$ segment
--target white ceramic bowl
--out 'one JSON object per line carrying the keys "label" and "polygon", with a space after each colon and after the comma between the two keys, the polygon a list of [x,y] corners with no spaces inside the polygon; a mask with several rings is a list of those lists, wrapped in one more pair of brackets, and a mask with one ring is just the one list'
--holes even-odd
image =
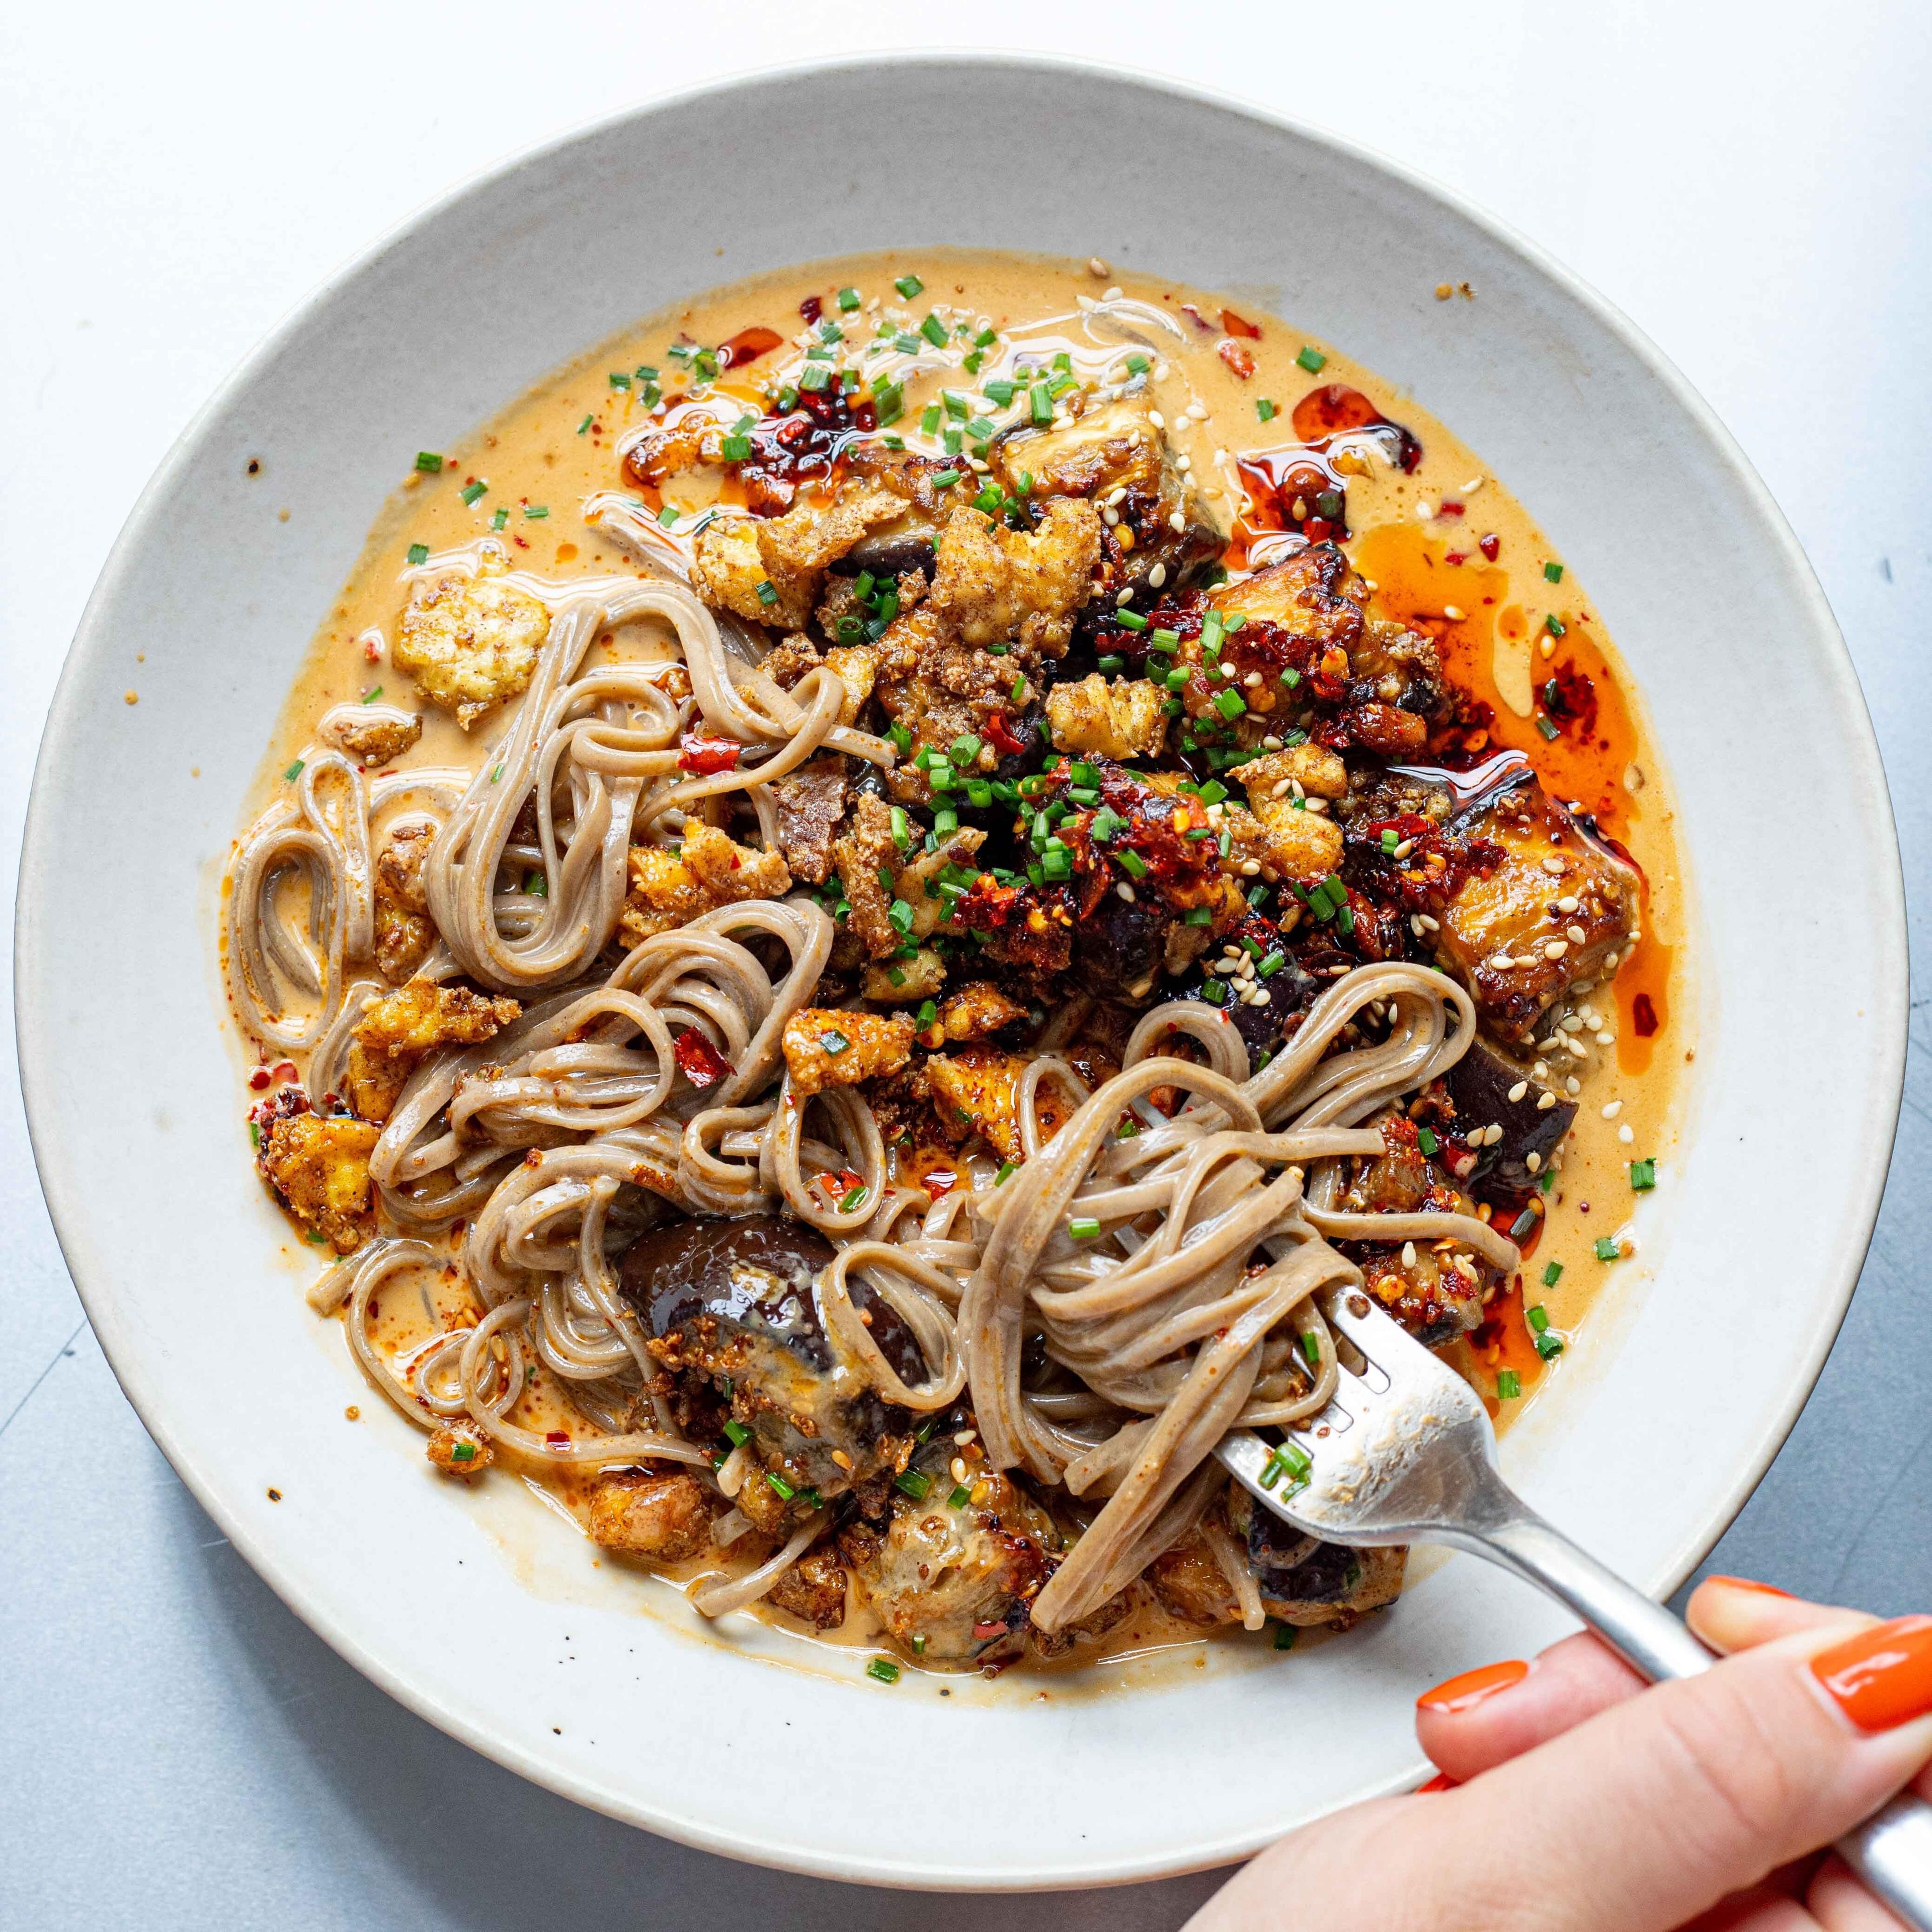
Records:
{"label": "white ceramic bowl", "polygon": [[[507,1766],[590,1805],[715,1851],[839,1877],[932,1887],[1030,1887],[1120,1880],[1232,1859],[1316,1812],[1416,1780],[1412,1698],[1450,1671],[1546,1642],[1563,1621],[1533,1594],[1465,1558],[1426,1574],[1394,1613],[1269,1669],[1221,1647],[1199,1668],[1120,1673],[1109,1690],[864,1680],[857,1655],[798,1668],[801,1648],[755,1628],[712,1640],[659,1588],[595,1567],[588,1545],[510,1482],[455,1493],[430,1475],[416,1436],[363,1387],[337,1334],[304,1308],[284,1228],[250,1174],[212,945],[217,882],[244,791],[307,644],[411,452],[454,438],[581,348],[682,293],[809,256],[934,242],[1092,255],[1251,296],[1411,388],[1517,491],[1588,588],[1640,682],[1678,788],[1696,886],[1702,1008],[1675,1029],[1698,1047],[1696,1128],[1646,1210],[1646,1257],[1508,1446],[1510,1470],[1534,1503],[1645,1587],[1674,1587],[1726,1526],[1784,1437],[1835,1333],[1875,1216],[1900,1090],[1905,976],[1899,862],[1862,695],[1826,604],[1787,528],[1724,430],[1649,344],[1570,275],[1444,192],[1324,135],[1198,94],[1090,68],[939,58],[813,68],[737,82],[632,112],[518,160],[418,217],[329,283],[248,362],[181,440],[133,514],[89,606],[52,706],[28,825],[18,928],[20,1040],[37,1156],[65,1254],[123,1388],[186,1483],[247,1558],[318,1634],[411,1708]],[[971,129],[970,192],[956,141],[898,141],[884,164],[854,143],[889,94],[898,125]],[[1434,302],[1444,278],[1472,281],[1474,304]]]}

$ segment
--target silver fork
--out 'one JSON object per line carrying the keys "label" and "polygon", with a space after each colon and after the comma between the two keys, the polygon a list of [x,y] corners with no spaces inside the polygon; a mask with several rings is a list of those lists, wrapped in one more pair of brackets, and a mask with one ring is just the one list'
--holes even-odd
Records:
{"label": "silver fork", "polygon": [[[1356,1547],[1432,1542],[1475,1552],[1542,1588],[1574,1612],[1648,1681],[1691,1676],[1715,1660],[1684,1624],[1545,1522],[1508,1486],[1497,1468],[1496,1438],[1484,1404],[1466,1382],[1359,1291],[1332,1289],[1322,1298],[1330,1326],[1360,1354],[1360,1369],[1344,1364],[1330,1406],[1286,1434],[1279,1448],[1250,1430],[1234,1430],[1216,1446],[1216,1457],[1258,1502],[1299,1532]],[[1838,1841],[1837,1848],[1878,1897],[1918,1932],[1932,1932],[1932,1805],[1906,1793]]]}

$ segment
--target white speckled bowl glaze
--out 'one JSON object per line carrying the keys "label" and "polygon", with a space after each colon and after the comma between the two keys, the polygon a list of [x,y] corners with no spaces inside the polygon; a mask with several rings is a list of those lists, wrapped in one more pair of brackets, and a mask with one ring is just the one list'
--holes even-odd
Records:
{"label": "white speckled bowl glaze", "polygon": [[[1230,1861],[1320,1810],[1414,1782],[1414,1694],[1451,1671],[1546,1642],[1564,1621],[1538,1596],[1468,1558],[1435,1567],[1388,1617],[1279,1663],[1218,1646],[1203,1666],[1113,1672],[1108,1688],[866,1681],[862,1660],[734,1624],[714,1638],[661,1588],[595,1565],[589,1545],[506,1478],[457,1493],[430,1475],[416,1436],[363,1386],[336,1331],[305,1309],[280,1222],[250,1174],[214,959],[214,886],[244,791],[310,636],[414,449],[454,438],[581,349],[681,294],[814,256],[931,242],[1093,254],[1213,288],[1239,287],[1411,390],[1505,478],[1577,570],[1640,683],[1676,785],[1698,898],[1696,1124],[1645,1211],[1646,1256],[1507,1446],[1511,1474],[1552,1518],[1648,1589],[1673,1588],[1748,1496],[1808,1393],[1850,1295],[1876,1208],[1900,1090],[1906,975],[1899,860],[1862,698],[1828,610],[1788,529],[1725,432],[1650,344],[1560,267],[1447,193],[1333,138],[1215,99],[1094,68],[940,58],[815,68],[752,79],[641,109],[519,159],[418,216],[330,282],[252,356],[184,436],[131,516],[88,608],[52,706],[26,838],[18,932],[20,1044],[38,1160],[66,1256],[124,1388],[181,1475],[248,1560],[315,1630],[413,1710],[524,1775],[612,1814],[714,1851],[845,1879],[951,1888],[1094,1884]],[[888,81],[902,124],[943,125],[974,100],[975,193],[957,194],[953,147],[914,142],[875,168],[850,142]],[[1802,761],[1808,806],[1763,840],[1756,815]],[[1803,1066],[1804,1212],[1792,1213],[1792,1062]],[[958,1793],[970,1792],[970,1831],[937,1828]],[[1473,282],[1474,304],[1432,300],[1445,276]]]}

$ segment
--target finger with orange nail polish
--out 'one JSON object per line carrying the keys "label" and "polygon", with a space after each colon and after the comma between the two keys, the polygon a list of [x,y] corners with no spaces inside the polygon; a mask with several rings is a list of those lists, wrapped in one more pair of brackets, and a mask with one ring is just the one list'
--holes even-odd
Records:
{"label": "finger with orange nail polish", "polygon": [[1932,1713],[1932,1616],[1900,1617],[1859,1633],[1815,1656],[1810,1663],[1812,1676],[1855,1725],[1865,1733],[1884,1732]]}
{"label": "finger with orange nail polish", "polygon": [[1509,1660],[1479,1668],[1451,1678],[1420,1696],[1417,1700],[1418,1708],[1439,1714],[1456,1714],[1465,1712],[1514,1687],[1528,1674],[1530,1665],[1522,1660]]}

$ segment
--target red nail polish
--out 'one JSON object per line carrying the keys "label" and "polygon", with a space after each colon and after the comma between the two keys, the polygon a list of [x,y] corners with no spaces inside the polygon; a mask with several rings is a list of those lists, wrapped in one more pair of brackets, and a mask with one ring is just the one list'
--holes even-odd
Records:
{"label": "red nail polish", "polygon": [[1737,1576],[1714,1574],[1705,1580],[1708,1582],[1730,1588],[1791,1599],[1792,1593],[1766,1582]]}
{"label": "red nail polish", "polygon": [[1456,1676],[1423,1694],[1417,1701],[1419,1708],[1442,1714],[1452,1714],[1466,1711],[1520,1682],[1529,1672],[1528,1662],[1510,1659]]}
{"label": "red nail polish", "polygon": [[1459,1781],[1442,1773],[1438,1773],[1418,1789],[1416,1795],[1423,1795],[1458,1788]]}
{"label": "red nail polish", "polygon": [[1932,1712],[1932,1616],[1919,1615],[1898,1618],[1861,1633],[1815,1657],[1810,1665],[1814,1676],[1860,1730],[1870,1732],[1886,1730]]}

